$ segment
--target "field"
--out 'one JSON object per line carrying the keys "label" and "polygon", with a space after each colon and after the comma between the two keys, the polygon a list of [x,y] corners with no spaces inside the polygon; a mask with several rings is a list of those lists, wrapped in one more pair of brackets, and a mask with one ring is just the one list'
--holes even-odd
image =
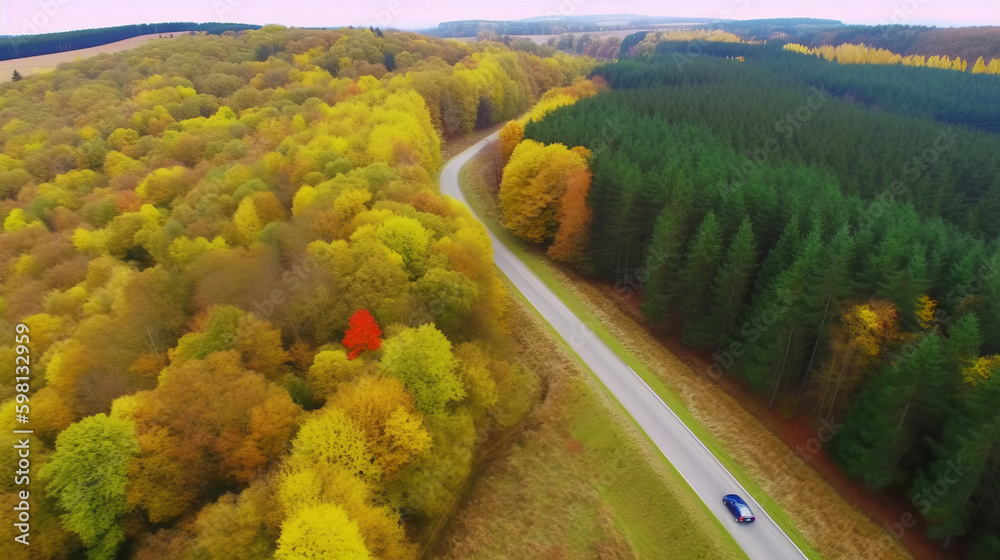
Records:
{"label": "field", "polygon": [[[99,46],[83,49],[45,55],[0,61],[0,79],[7,80],[15,69],[25,76],[42,71],[55,69],[59,64],[107,53],[113,53],[131,49],[143,44],[152,39],[160,38],[161,34],[149,34]],[[168,38],[170,34],[162,34],[164,38]]]}

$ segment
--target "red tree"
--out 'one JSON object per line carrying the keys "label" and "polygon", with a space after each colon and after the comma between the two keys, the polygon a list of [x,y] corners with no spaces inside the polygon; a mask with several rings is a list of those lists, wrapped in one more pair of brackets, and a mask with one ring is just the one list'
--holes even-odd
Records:
{"label": "red tree", "polygon": [[379,349],[382,342],[380,338],[382,332],[372,315],[364,308],[352,315],[349,321],[349,328],[345,334],[342,344],[349,349],[348,359],[352,360],[366,350],[374,351]]}

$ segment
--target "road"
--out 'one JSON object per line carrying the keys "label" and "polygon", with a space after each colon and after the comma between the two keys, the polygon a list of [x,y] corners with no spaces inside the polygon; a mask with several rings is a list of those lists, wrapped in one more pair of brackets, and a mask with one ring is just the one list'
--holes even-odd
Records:
{"label": "road", "polygon": [[[530,303],[555,329],[619,401],[730,533],[749,558],[756,560],[802,559],[806,557],[715,457],[672,411],[618,355],[588,329],[578,317],[502,243],[490,232],[496,265]],[[459,187],[459,171],[487,142],[497,137],[493,134],[450,160],[442,171],[440,180],[442,193],[468,204]],[[739,494],[747,501],[756,516],[756,521],[749,524],[738,524],[722,503],[722,497],[730,493]]]}

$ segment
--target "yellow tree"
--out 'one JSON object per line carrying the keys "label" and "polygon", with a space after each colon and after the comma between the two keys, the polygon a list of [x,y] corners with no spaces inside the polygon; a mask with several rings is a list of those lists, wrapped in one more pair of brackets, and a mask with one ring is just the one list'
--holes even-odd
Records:
{"label": "yellow tree", "polygon": [[973,364],[962,371],[963,378],[966,383],[974,384],[978,384],[988,380],[1000,370],[1000,355],[991,355],[978,358]]}
{"label": "yellow tree", "polygon": [[586,248],[592,214],[592,210],[587,202],[587,198],[591,182],[592,174],[587,168],[571,170],[567,176],[566,187],[557,215],[559,226],[555,236],[554,242],[546,252],[553,260],[572,261],[583,254]]}
{"label": "yellow tree", "polygon": [[921,328],[928,329],[934,327],[937,323],[935,312],[938,302],[925,294],[918,298],[916,314]]}
{"label": "yellow tree", "polygon": [[332,404],[347,414],[365,434],[367,445],[384,477],[391,478],[397,474],[400,468],[428,449],[431,441],[412,397],[398,379],[382,377],[364,377],[352,384],[343,386],[337,392]]}
{"label": "yellow tree", "polygon": [[499,132],[500,146],[503,164],[506,165],[509,161],[512,154],[517,145],[523,140],[524,126],[517,121],[509,121]]}
{"label": "yellow tree", "polygon": [[316,412],[304,423],[293,441],[291,462],[306,465],[314,463],[336,466],[364,479],[373,480],[378,478],[379,470],[366,446],[364,434],[355,422],[341,410],[329,406]]}
{"label": "yellow tree", "polygon": [[976,74],[986,73],[987,67],[983,57],[981,55],[975,63],[971,73]]}
{"label": "yellow tree", "polygon": [[887,301],[874,299],[867,303],[853,306],[844,314],[843,321],[850,335],[863,353],[869,356],[876,356],[881,353],[885,346],[898,342],[902,336],[898,329],[898,318],[896,308]]}
{"label": "yellow tree", "polygon": [[370,560],[371,556],[365,546],[356,523],[348,518],[346,513],[339,507],[331,504],[324,504],[304,509],[283,524],[274,560]]}
{"label": "yellow tree", "polygon": [[544,242],[553,238],[558,228],[557,211],[565,190],[568,177],[571,171],[588,168],[585,159],[562,144],[547,145],[531,140],[526,140],[518,145],[504,171],[499,196],[499,201],[504,223],[515,235],[532,242]]}
{"label": "yellow tree", "polygon": [[355,361],[349,360],[346,351],[339,349],[334,350],[323,350],[317,353],[312,364],[307,373],[307,382],[315,397],[324,401],[334,394],[339,384],[353,379],[364,368],[364,363],[360,360]]}
{"label": "yellow tree", "polygon": [[246,197],[240,203],[234,215],[233,219],[241,238],[242,242],[248,245],[253,242],[263,226],[262,221],[254,201],[251,197]]}

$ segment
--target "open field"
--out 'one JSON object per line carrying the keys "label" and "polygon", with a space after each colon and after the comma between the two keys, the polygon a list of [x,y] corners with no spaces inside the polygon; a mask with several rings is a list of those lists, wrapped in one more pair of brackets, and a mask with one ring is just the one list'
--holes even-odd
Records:
{"label": "open field", "polygon": [[[0,79],[7,80],[15,69],[25,76],[42,71],[55,69],[59,64],[90,57],[105,53],[113,53],[134,48],[143,44],[152,39],[159,39],[161,34],[149,34],[135,37],[116,42],[89,48],[37,56],[0,61]],[[174,37],[180,36],[183,32],[175,32]],[[162,38],[168,38],[170,34],[164,33]],[[7,38],[8,41],[13,39]]]}
{"label": "open field", "polygon": [[[767,508],[774,518],[785,518],[781,526],[792,525],[814,548],[817,556],[828,558],[908,558],[907,551],[828,484],[818,472],[804,462],[736,399],[665,348],[606,294],[584,282],[570,278],[511,235],[500,237],[515,246],[536,273],[574,309],[606,341],[616,339],[621,342],[621,351],[630,355],[651,373],[645,380],[683,418],[716,455]],[[480,159],[478,172],[467,175],[481,179],[465,186],[487,217],[498,215],[491,192],[481,178],[493,174]],[[503,229],[494,223],[489,226],[496,232]]]}

